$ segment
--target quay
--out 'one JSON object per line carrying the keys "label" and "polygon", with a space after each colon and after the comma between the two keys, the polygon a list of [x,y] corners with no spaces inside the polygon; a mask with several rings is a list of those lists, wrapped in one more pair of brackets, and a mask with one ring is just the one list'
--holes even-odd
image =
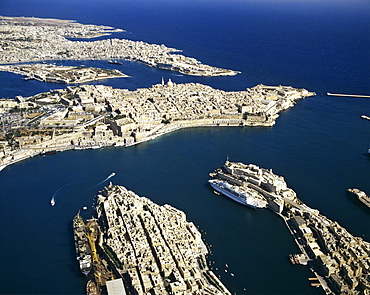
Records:
{"label": "quay", "polygon": [[267,202],[269,209],[282,218],[293,237],[301,254],[289,254],[290,261],[294,264],[308,265],[315,276],[315,280],[309,279],[312,287],[321,287],[326,294],[369,294],[370,288],[370,243],[365,241],[360,237],[355,237],[336,222],[331,220],[323,215],[316,209],[310,208],[299,199],[294,191],[288,187],[283,177],[274,174],[271,169],[261,168],[253,164],[246,164],[226,161],[224,165],[209,175],[213,177],[229,183],[236,187],[247,187],[254,190],[263,195]]}
{"label": "quay", "polygon": [[327,95],[330,96],[348,97],[364,98],[370,98],[370,96],[368,95],[359,95],[347,94],[343,94],[331,93],[327,92]]}

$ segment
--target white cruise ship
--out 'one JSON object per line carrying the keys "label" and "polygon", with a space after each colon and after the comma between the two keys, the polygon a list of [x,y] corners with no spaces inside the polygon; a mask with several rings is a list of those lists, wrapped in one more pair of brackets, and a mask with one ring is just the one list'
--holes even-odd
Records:
{"label": "white cruise ship", "polygon": [[268,202],[266,200],[261,194],[254,190],[250,188],[241,187],[236,185],[233,185],[225,181],[217,179],[212,179],[208,181],[212,187],[217,191],[230,198],[244,205],[254,208],[265,208],[268,206]]}

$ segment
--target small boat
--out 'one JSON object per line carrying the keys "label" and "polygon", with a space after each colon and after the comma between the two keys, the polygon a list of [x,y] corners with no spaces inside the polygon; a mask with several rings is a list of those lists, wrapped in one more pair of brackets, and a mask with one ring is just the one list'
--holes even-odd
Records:
{"label": "small boat", "polygon": [[113,64],[122,65],[122,62],[121,62],[114,60],[109,60],[108,63]]}
{"label": "small boat", "polygon": [[28,76],[23,78],[21,79],[25,81],[31,80],[35,80],[35,77],[31,76]]}
{"label": "small boat", "polygon": [[45,155],[56,154],[57,151],[55,150],[51,150],[47,151],[43,151],[39,154],[41,155]]}
{"label": "small boat", "polygon": [[89,209],[85,206],[81,209],[85,210]]}
{"label": "small boat", "polygon": [[110,178],[116,175],[115,174],[114,172],[110,174],[108,178]]}
{"label": "small boat", "polygon": [[51,204],[51,206],[53,206],[55,205],[55,200],[53,196],[50,202]]}

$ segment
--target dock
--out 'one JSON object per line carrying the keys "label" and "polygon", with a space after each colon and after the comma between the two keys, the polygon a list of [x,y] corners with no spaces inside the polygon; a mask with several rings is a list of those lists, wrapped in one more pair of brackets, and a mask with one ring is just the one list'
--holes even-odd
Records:
{"label": "dock", "polygon": [[364,95],[348,94],[343,94],[331,93],[327,92],[327,95],[330,96],[348,97],[364,98],[370,98],[370,95]]}

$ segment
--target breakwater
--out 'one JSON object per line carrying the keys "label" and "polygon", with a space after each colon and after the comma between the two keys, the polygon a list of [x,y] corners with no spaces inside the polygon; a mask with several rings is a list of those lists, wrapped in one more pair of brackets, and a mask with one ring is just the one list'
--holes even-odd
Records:
{"label": "breakwater", "polygon": [[330,96],[348,97],[363,98],[370,98],[370,96],[368,95],[359,95],[349,94],[345,94],[331,93],[327,92],[327,95]]}

